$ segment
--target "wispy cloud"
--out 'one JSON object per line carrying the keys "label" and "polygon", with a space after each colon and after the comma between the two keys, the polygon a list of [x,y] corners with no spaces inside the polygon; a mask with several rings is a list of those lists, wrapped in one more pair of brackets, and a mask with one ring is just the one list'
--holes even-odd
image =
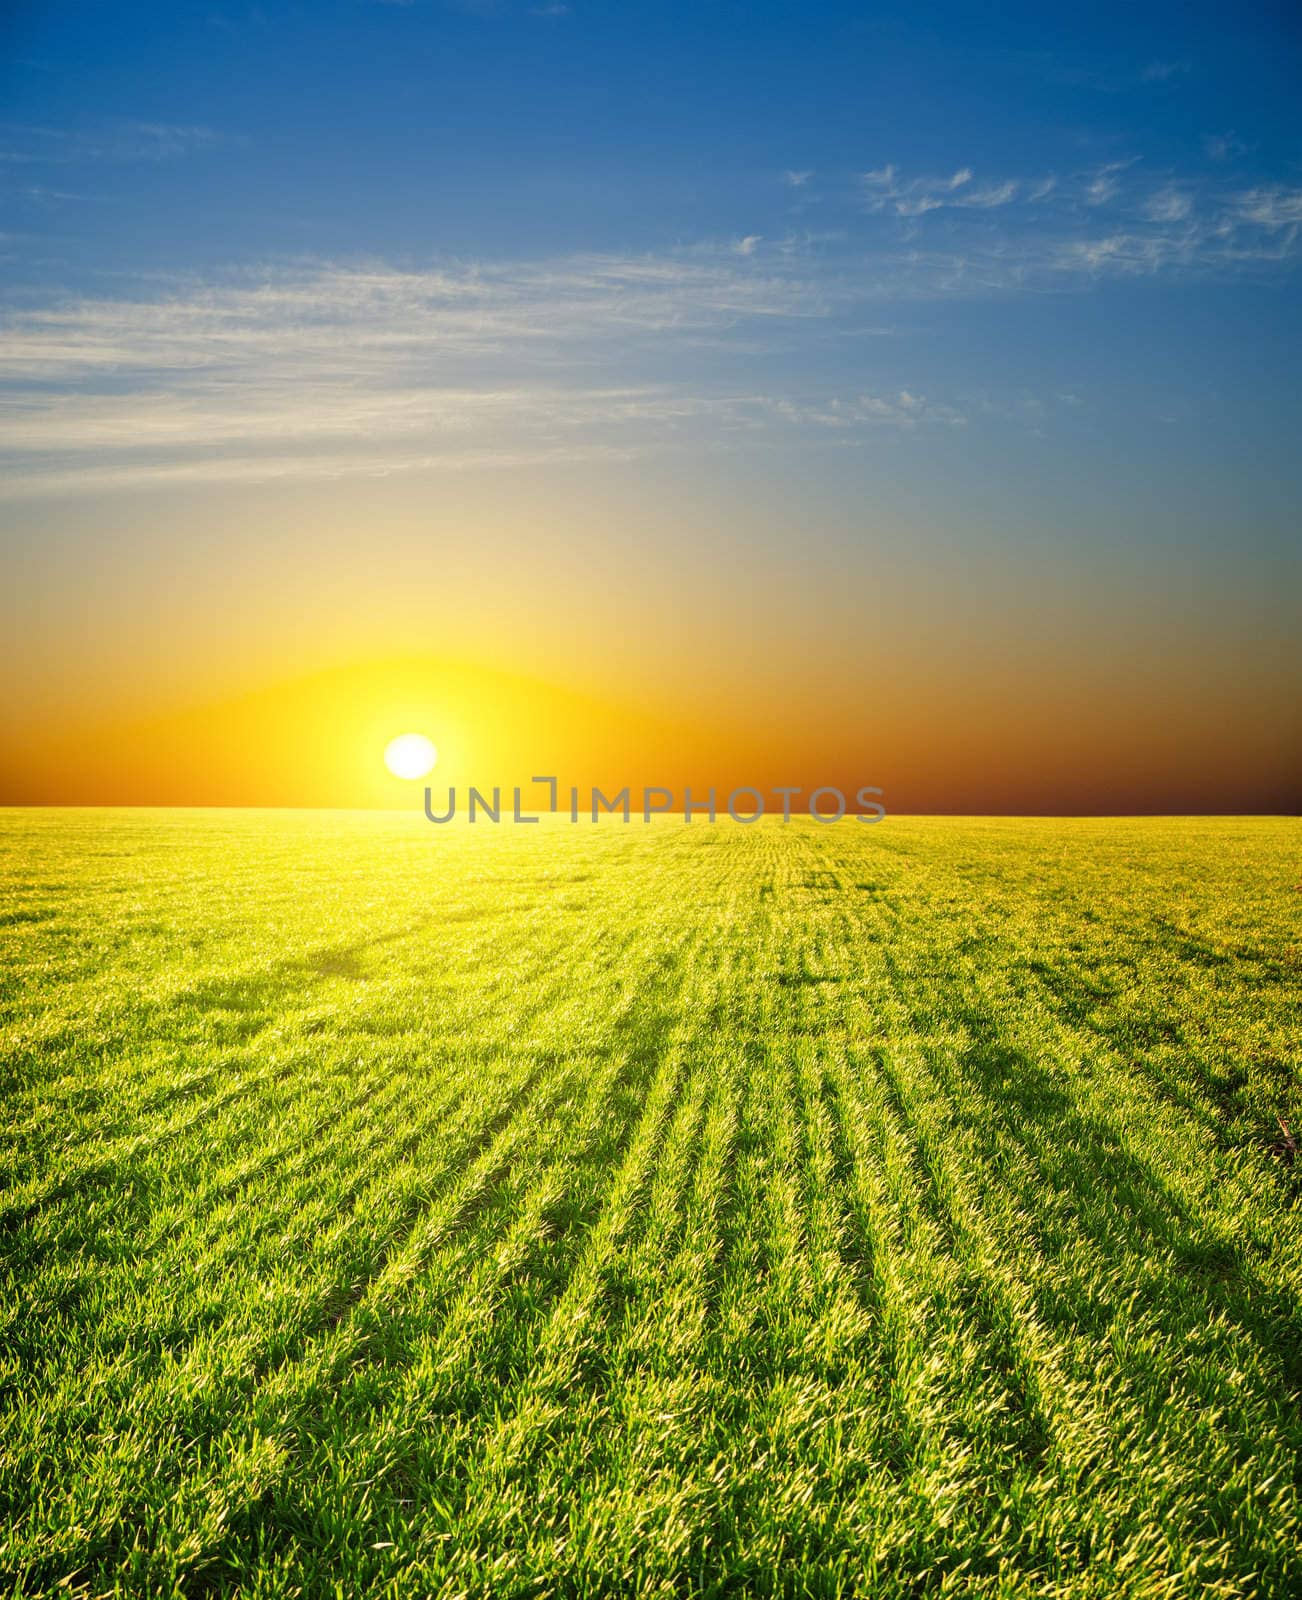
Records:
{"label": "wispy cloud", "polygon": [[1148,196],[1143,205],[1143,213],[1147,220],[1156,223],[1169,223],[1183,221],[1191,215],[1193,207],[1192,197],[1188,191],[1174,186],[1168,186]]}
{"label": "wispy cloud", "polygon": [[405,271],[382,264],[342,267],[325,265],[234,276],[223,281],[177,284],[165,298],[64,300],[10,317],[0,349],[0,378],[62,380],[95,374],[239,369],[249,359],[315,363],[331,353],[343,371],[391,370],[424,360],[462,363],[468,371],[499,355],[525,368],[590,361],[614,341],[626,346],[668,334],[682,336],[769,319],[820,315],[819,299],[808,282],[787,271],[732,264],[736,252],[701,249],[664,256],[626,257],[587,255],[544,261]]}
{"label": "wispy cloud", "polygon": [[[1179,178],[1146,171],[1137,156],[1109,162],[1066,177],[1006,178],[981,184],[967,165],[941,177],[904,175],[891,163],[860,176],[867,213],[897,219],[908,247],[912,282],[917,292],[951,294],[1065,287],[1072,277],[1084,283],[1111,277],[1170,273],[1231,274],[1276,267],[1295,258],[1302,247],[1302,187],[1276,182],[1231,190],[1204,177]],[[964,213],[988,212],[989,219],[962,221]],[[941,218],[939,234],[931,222],[933,212]]]}
{"label": "wispy cloud", "polygon": [[1204,150],[1209,159],[1218,163],[1231,161],[1248,154],[1251,147],[1232,131],[1221,134],[1204,134],[1202,142]]}
{"label": "wispy cloud", "polygon": [[70,129],[21,124],[0,124],[0,162],[23,165],[63,165],[81,162],[156,162],[247,143],[242,136],[224,133],[207,126],[141,121],[125,121],[87,129]]}
{"label": "wispy cloud", "polygon": [[1022,50],[1004,54],[1000,59],[1019,61],[1028,70],[1042,76],[1051,82],[1114,96],[1150,91],[1156,86],[1172,84],[1192,73],[1195,64],[1187,58],[1157,58],[1140,65],[1136,62],[1101,65],[1095,60],[1039,50]]}
{"label": "wispy cloud", "polygon": [[1172,60],[1153,60],[1142,69],[1141,80],[1146,83],[1164,83],[1189,74],[1193,64],[1187,59],[1174,59]]}
{"label": "wispy cloud", "polygon": [[918,217],[945,208],[985,210],[1005,206],[1016,199],[1023,188],[1019,180],[1007,179],[992,183],[976,183],[972,169],[964,167],[947,176],[903,179],[895,166],[891,164],[862,174],[865,209],[874,213],[886,211],[902,218]]}
{"label": "wispy cloud", "polygon": [[92,487],[479,465],[614,458],[677,444],[708,447],[805,427],[835,438],[860,429],[959,426],[973,411],[954,395],[900,383],[901,341],[892,340],[889,380],[848,395],[827,392],[826,342],[882,328],[882,307],[931,300],[1085,291],[1112,280],[1280,274],[1302,256],[1302,188],[1277,182],[1243,186],[1140,172],[1102,202],[1090,203],[1097,179],[1123,170],[1116,164],[1058,180],[1017,177],[982,182],[966,165],[939,177],[904,177],[894,164],[873,170],[859,186],[874,201],[841,231],[768,240],[759,233],[646,256],[591,255],[401,269],[386,263],[309,263],[213,278],[146,283],[119,297],[55,297],[16,308],[0,322],[0,469],[8,496]]}
{"label": "wispy cloud", "polygon": [[1134,163],[1130,161],[1118,161],[1103,165],[1087,176],[1084,188],[1084,199],[1089,206],[1104,206],[1117,197],[1121,189],[1120,174]]}
{"label": "wispy cloud", "polygon": [[[64,301],[10,316],[0,351],[6,495],[199,481],[228,481],[619,458],[675,443],[727,442],[791,427],[836,431],[958,423],[956,407],[903,388],[845,397],[797,397],[712,382],[710,360],[688,358],[702,338],[734,344],[758,327],[827,321],[846,286],[821,285],[802,273],[759,269],[747,251],[696,250],[670,258],[581,257],[522,265],[405,272],[386,267],[317,266],[217,284],[177,285],[164,297]],[[649,372],[677,347],[673,379],[652,379]],[[609,374],[640,368],[642,381],[611,383]]]}
{"label": "wispy cloud", "polygon": [[[669,384],[650,375],[669,343],[686,352],[700,339],[736,337],[740,330],[824,315],[818,288],[787,274],[753,267],[746,252],[701,250],[663,258],[574,257],[556,261],[411,272],[382,267],[315,266],[214,283],[175,284],[165,296],[63,301],[10,316],[0,346],[0,399],[6,491],[10,495],[64,488],[277,475],[409,470],[422,466],[587,458],[595,451],[631,453],[709,425],[726,433],[756,427],[775,416],[764,399],[681,378]],[[613,383],[611,374],[640,368],[641,381]]]}
{"label": "wispy cloud", "polygon": [[54,206],[69,202],[77,201],[85,197],[77,193],[58,189],[42,184],[21,184],[6,192],[9,197],[41,206]]}
{"label": "wispy cloud", "polygon": [[1279,185],[1270,185],[1245,190],[1233,197],[1232,205],[1237,216],[1256,227],[1275,233],[1284,230],[1295,230],[1302,222],[1302,188],[1291,188]]}
{"label": "wispy cloud", "polygon": [[765,401],[765,409],[786,420],[833,430],[857,430],[866,425],[885,425],[910,430],[925,424],[963,426],[968,420],[964,412],[954,405],[933,401],[922,395],[903,389],[889,395],[861,394],[848,399],[836,397],[814,404],[784,399]]}

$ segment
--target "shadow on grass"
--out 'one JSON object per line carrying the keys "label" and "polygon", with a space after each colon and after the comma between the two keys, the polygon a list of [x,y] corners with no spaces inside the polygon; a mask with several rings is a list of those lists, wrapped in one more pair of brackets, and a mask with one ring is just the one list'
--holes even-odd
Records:
{"label": "shadow on grass", "polygon": [[[973,1046],[963,1055],[949,1086],[956,1105],[964,1112],[964,1126],[994,1155],[998,1144],[989,1131],[994,1128],[1021,1147],[1042,1179],[1034,1194],[1024,1195],[1026,1214],[1035,1217],[1045,1191],[1070,1197],[1070,1225],[1106,1256],[1118,1253],[1118,1215],[1136,1244],[1166,1255],[1172,1267],[1160,1297],[1149,1305],[1176,1337],[1192,1337],[1206,1329],[1210,1316],[1233,1323],[1279,1368],[1288,1390],[1302,1389],[1302,1306],[1261,1279],[1252,1247],[1225,1238],[1192,1211],[1148,1158],[1126,1148],[1120,1129],[1081,1109],[1054,1074],[1010,1042],[995,1020],[970,1006],[956,1006],[950,1014],[966,1027]],[[1075,1312],[1063,1304],[1057,1320],[1077,1321]],[[1115,1210],[1093,1203],[1104,1196]],[[1171,1139],[1180,1138],[1180,1128],[1172,1126]]]}

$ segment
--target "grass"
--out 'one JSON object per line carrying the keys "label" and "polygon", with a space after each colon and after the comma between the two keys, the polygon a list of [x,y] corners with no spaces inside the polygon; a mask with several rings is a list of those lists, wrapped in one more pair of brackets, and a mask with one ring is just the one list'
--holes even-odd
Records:
{"label": "grass", "polygon": [[418,817],[274,813],[9,812],[0,817],[0,1175],[0,1567],[17,1595],[244,1596],[719,1595],[1285,1596],[1302,1592],[1302,1207],[1280,1121],[1300,1127],[1301,824],[1286,820],[1025,821],[888,819],[887,823],[430,828]]}

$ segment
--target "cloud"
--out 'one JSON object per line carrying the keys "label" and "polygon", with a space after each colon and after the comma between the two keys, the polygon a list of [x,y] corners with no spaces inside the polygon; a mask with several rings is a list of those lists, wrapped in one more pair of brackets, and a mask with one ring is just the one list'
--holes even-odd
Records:
{"label": "cloud", "polygon": [[892,395],[884,396],[861,394],[850,399],[835,398],[815,404],[784,400],[765,402],[766,407],[787,421],[833,430],[858,430],[867,425],[885,425],[911,430],[923,424],[962,426],[968,421],[963,412],[952,405],[933,402],[904,388]]}
{"label": "cloud", "polygon": [[795,170],[788,169],[783,174],[784,180],[791,188],[804,188],[814,175],[813,169]]}
{"label": "cloud", "polygon": [[1003,59],[1021,63],[1026,70],[1042,75],[1051,82],[1089,90],[1111,96],[1130,94],[1189,75],[1193,70],[1193,62],[1187,59],[1153,59],[1140,68],[1133,64],[1102,68],[1096,62],[1083,57],[1065,58],[1060,53],[1040,50],[1014,50],[1005,54]]}
{"label": "cloud", "polygon": [[1117,232],[1100,237],[1063,241],[1054,247],[1047,265],[1054,270],[1091,275],[1131,276],[1151,274],[1175,258],[1191,259],[1193,240],[1182,243],[1165,237],[1129,232]]}
{"label": "cloud", "polygon": [[883,167],[865,172],[861,177],[865,208],[872,213],[889,212],[901,218],[915,218],[943,208],[972,209],[988,209],[1008,204],[1017,198],[1021,185],[1016,179],[982,187],[973,187],[974,175],[972,169],[963,166],[946,177],[920,176],[903,182],[894,163]]}
{"label": "cloud", "polygon": [[103,492],[182,487],[204,484],[262,484],[279,481],[315,481],[362,477],[383,478],[426,471],[451,472],[481,470],[503,471],[558,463],[579,464],[630,460],[640,452],[615,446],[573,442],[530,449],[504,447],[497,444],[426,452],[348,453],[213,455],[166,461],[95,460],[80,464],[73,470],[31,471],[0,484],[0,502]]}
{"label": "cloud", "polygon": [[844,230],[763,241],[759,233],[643,256],[596,254],[399,268],[387,262],[308,262],[196,279],[149,279],[113,296],[25,299],[0,320],[0,475],[6,496],[87,488],[377,472],[615,458],[676,446],[712,448],[801,426],[840,436],[857,428],[958,426],[972,409],[895,379],[838,398],[825,390],[827,341],[891,327],[889,308],[922,301],[1085,291],[1114,280],[1279,277],[1302,257],[1302,187],[1268,182],[1232,189],[1196,178],[1135,176],[1124,193],[1090,205],[1090,188],[1120,163],[1064,181],[1018,177],[983,183],[964,165],[941,177],[904,178],[892,163],[862,177],[870,215]]}
{"label": "cloud", "polygon": [[[1103,278],[1180,272],[1223,275],[1265,270],[1294,260],[1302,247],[1302,187],[1272,182],[1229,192],[1204,178],[1146,174],[1138,156],[1107,162],[1062,181],[1055,175],[978,182],[971,167],[963,166],[944,176],[905,176],[894,162],[860,174],[863,207],[870,215],[893,217],[907,224],[908,254],[900,254],[893,265],[881,250],[870,261],[876,293],[924,296],[1011,292],[1063,287],[1070,276],[1091,283]],[[908,289],[901,283],[907,261]]]}
{"label": "cloud", "polygon": [[114,373],[206,371],[239,373],[249,361],[315,365],[327,359],[349,372],[387,371],[433,360],[472,371],[491,358],[508,359],[518,367],[542,367],[588,357],[604,347],[734,327],[742,323],[821,314],[817,296],[800,278],[776,268],[764,272],[735,261],[735,248],[638,257],[583,255],[534,262],[483,264],[406,271],[381,263],[343,266],[326,264],[233,275],[220,281],[174,281],[170,293],[152,299],[62,299],[10,317],[0,343],[0,378],[64,380]]}
{"label": "cloud", "polygon": [[1141,81],[1148,83],[1157,83],[1168,82],[1175,78],[1189,74],[1192,69],[1192,63],[1186,59],[1176,60],[1155,60],[1146,65],[1141,73]]}
{"label": "cloud", "polygon": [[72,192],[55,189],[45,185],[25,185],[11,192],[15,198],[28,201],[38,205],[50,206],[82,199],[82,195]]}
{"label": "cloud", "polygon": [[1132,161],[1119,161],[1107,164],[1095,170],[1086,180],[1084,192],[1085,203],[1091,206],[1102,206],[1114,199],[1120,191],[1120,184],[1118,175],[1132,165]]}
{"label": "cloud", "polygon": [[1202,141],[1204,150],[1210,160],[1217,162],[1226,162],[1247,154],[1251,147],[1237,136],[1232,130],[1224,134],[1205,134]]}
{"label": "cloud", "polygon": [[1143,206],[1143,214],[1150,222],[1165,223],[1182,221],[1190,216],[1193,209],[1193,200],[1187,191],[1170,185],[1150,195]]}
{"label": "cloud", "polygon": [[224,133],[207,126],[137,121],[122,121],[87,131],[20,124],[0,124],[0,162],[27,165],[63,165],[78,162],[158,162],[225,147],[243,146],[248,142],[244,137]]}
{"label": "cloud", "polygon": [[905,178],[892,162],[862,176],[869,214],[897,216],[908,222],[907,245],[892,258],[881,249],[865,263],[875,295],[932,298],[1087,288],[1106,279],[1140,276],[1238,276],[1275,272],[1295,262],[1302,248],[1302,188],[1270,183],[1229,193],[1196,178],[1145,177],[1140,169],[1123,186],[1120,175],[1138,166],[1138,157],[1106,163],[1064,182],[1055,177],[1008,179],[994,185],[976,183],[969,168],[959,168],[950,178]]}
{"label": "cloud", "polygon": [[174,283],[134,298],[58,300],[10,315],[0,332],[0,402],[6,417],[0,463],[8,495],[86,486],[285,475],[296,461],[306,476],[430,465],[588,458],[593,451],[635,453],[709,426],[719,432],[745,430],[772,416],[760,399],[654,376],[652,370],[675,345],[683,368],[704,339],[740,340],[748,329],[825,315],[818,289],[788,273],[756,271],[747,252],[700,250],[667,257],[578,256],[552,261],[403,271],[384,265],[302,267],[211,282]]}
{"label": "cloud", "polygon": [[[838,296],[855,298],[847,286],[822,286],[800,273],[761,272],[731,247],[653,258],[584,256],[532,263],[402,271],[384,265],[303,267],[218,282],[177,283],[135,298],[65,300],[11,314],[0,341],[0,402],[6,418],[0,460],[5,498],[201,482],[243,482],[628,458],[672,446],[736,443],[793,427],[832,431],[958,423],[953,406],[906,388],[845,398],[802,398],[716,382],[716,357],[700,353],[702,342],[746,353],[750,331],[779,322],[789,330],[828,320]],[[675,350],[672,379],[652,375]]]}
{"label": "cloud", "polygon": [[968,191],[959,203],[965,206],[983,209],[1009,204],[1017,197],[1020,185],[1015,181],[1011,180],[980,190]]}
{"label": "cloud", "polygon": [[1233,197],[1233,210],[1241,220],[1271,232],[1297,228],[1302,222],[1302,188],[1274,185],[1254,188],[1242,192]]}

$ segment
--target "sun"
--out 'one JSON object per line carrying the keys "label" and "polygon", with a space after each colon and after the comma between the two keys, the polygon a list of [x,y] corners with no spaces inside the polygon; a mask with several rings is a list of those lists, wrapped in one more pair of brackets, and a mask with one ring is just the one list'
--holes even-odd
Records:
{"label": "sun", "polygon": [[425,735],[417,733],[406,733],[391,739],[384,752],[384,762],[389,771],[399,779],[416,780],[424,777],[432,770],[438,759],[436,747]]}

